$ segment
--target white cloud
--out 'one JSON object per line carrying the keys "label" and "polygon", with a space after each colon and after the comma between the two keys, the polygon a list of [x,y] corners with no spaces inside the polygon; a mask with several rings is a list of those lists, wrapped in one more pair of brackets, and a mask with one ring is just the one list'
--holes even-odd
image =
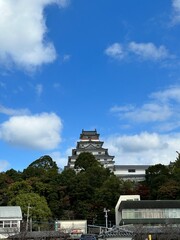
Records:
{"label": "white cloud", "polygon": [[62,128],[62,123],[60,118],[56,114],[52,113],[48,114],[49,113],[44,113],[37,115],[32,115],[12,116],[9,120],[5,122],[0,125],[0,139],[10,144],[17,146],[33,149],[39,149],[48,150],[56,148],[61,141],[60,135]]}
{"label": "white cloud", "polygon": [[41,84],[37,84],[35,87],[36,92],[39,97],[42,93],[43,91],[43,85]]}
{"label": "white cloud", "polygon": [[0,113],[8,115],[18,115],[29,114],[30,113],[28,109],[19,109],[15,110],[17,109],[8,108],[2,105],[0,105]]}
{"label": "white cloud", "polygon": [[115,156],[115,163],[124,165],[133,164],[145,164],[152,165],[161,163],[166,165],[170,163],[170,161],[175,161],[177,156],[176,151],[179,150],[179,142],[180,134],[168,135],[163,135],[155,133],[142,132],[142,133],[134,135],[112,136],[106,139],[105,142],[106,148],[107,146],[109,150],[109,154]]}
{"label": "white cloud", "polygon": [[123,106],[115,106],[111,108],[111,111],[114,112],[119,112],[119,111],[123,112],[130,111],[134,110],[134,106],[132,105],[127,105]]}
{"label": "white cloud", "polygon": [[131,111],[126,111],[128,112],[124,113],[123,117],[130,119],[133,119],[134,121],[141,122],[149,122],[162,121],[166,120],[171,117],[172,113],[172,111],[168,105],[163,105],[156,103],[147,103],[149,104],[144,104],[139,108],[135,108],[135,109]]}
{"label": "white cloud", "polygon": [[61,7],[65,7],[69,1],[65,0],[16,0],[18,1],[10,0],[0,0],[0,59],[0,63],[5,65],[9,67],[9,65],[14,64],[19,67],[27,69],[31,69],[46,63],[49,63],[55,60],[56,56],[56,52],[54,47],[52,43],[47,41],[45,37],[47,30],[43,13],[45,7],[50,4],[57,4]]}
{"label": "white cloud", "polygon": [[157,47],[152,43],[151,42],[147,43],[140,43],[130,42],[129,45],[129,51],[139,56],[143,59],[147,59],[154,61],[168,58],[169,56],[169,54],[167,50],[164,46]]}
{"label": "white cloud", "polygon": [[117,106],[117,105],[111,108],[111,112],[116,113],[120,120],[121,120],[125,119],[133,123],[151,123],[151,127],[160,131],[165,130],[163,131],[168,131],[179,128],[180,126],[180,115],[179,111],[180,95],[180,87],[178,86],[173,86],[161,91],[152,93],[149,97],[148,101],[139,106],[128,105],[122,106]]}
{"label": "white cloud", "polygon": [[[57,164],[60,169],[64,169],[64,166],[67,166],[68,159],[68,155],[67,153],[63,155],[61,152],[57,151],[53,152],[52,152],[49,154],[52,158]],[[72,149],[71,150],[72,152]]]}
{"label": "white cloud", "polygon": [[122,45],[118,43],[115,43],[113,44],[106,49],[105,48],[105,53],[106,55],[115,59],[116,59],[120,60],[124,58],[124,53]]}
{"label": "white cloud", "polygon": [[72,55],[66,54],[63,56],[63,62],[68,62],[70,60],[71,56]]}
{"label": "white cloud", "polygon": [[172,0],[172,5],[174,14],[173,15],[173,23],[177,24],[180,23],[180,0]]}
{"label": "white cloud", "polygon": [[158,47],[154,45],[154,44],[150,42],[146,43],[137,43],[133,41],[131,43],[130,41],[127,45],[123,45],[119,43],[115,43],[110,46],[106,49],[105,50],[105,54],[110,57],[117,60],[122,60],[129,56],[134,57],[132,56],[138,57],[142,60],[161,61],[172,57],[174,56],[170,55],[166,47],[162,45]]}
{"label": "white cloud", "polygon": [[4,160],[0,160],[0,172],[5,171],[9,168],[10,164],[6,161]]}
{"label": "white cloud", "polygon": [[151,94],[151,97],[158,100],[159,101],[163,102],[167,102],[171,101],[180,102],[180,87],[176,86],[170,86],[170,87],[162,91],[159,91]]}

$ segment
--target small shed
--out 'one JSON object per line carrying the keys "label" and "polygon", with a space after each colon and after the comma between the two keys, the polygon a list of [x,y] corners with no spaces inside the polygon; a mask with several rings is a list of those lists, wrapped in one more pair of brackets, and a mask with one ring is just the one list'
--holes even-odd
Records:
{"label": "small shed", "polygon": [[22,219],[22,212],[20,206],[0,206],[0,238],[6,238],[14,234],[16,234],[20,232],[20,223]]}

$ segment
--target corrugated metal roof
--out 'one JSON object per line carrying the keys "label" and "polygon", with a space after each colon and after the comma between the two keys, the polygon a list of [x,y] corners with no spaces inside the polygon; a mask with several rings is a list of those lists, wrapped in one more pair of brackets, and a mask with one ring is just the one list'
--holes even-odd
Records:
{"label": "corrugated metal roof", "polygon": [[22,219],[22,212],[20,206],[0,206],[0,219],[12,219],[10,218],[17,219]]}

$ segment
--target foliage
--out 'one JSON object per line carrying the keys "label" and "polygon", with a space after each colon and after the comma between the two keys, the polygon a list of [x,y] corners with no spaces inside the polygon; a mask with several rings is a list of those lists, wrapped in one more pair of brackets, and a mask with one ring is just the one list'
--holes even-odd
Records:
{"label": "foliage", "polygon": [[89,168],[93,166],[100,166],[100,164],[91,153],[87,152],[82,152],[82,154],[81,152],[76,160],[75,165],[75,169],[81,169],[86,171]]}
{"label": "foliage", "polygon": [[158,199],[170,199],[174,200],[176,199],[180,199],[180,187],[179,183],[178,183],[175,181],[170,179],[169,181],[168,181],[164,184],[158,189]]}
{"label": "foliage", "polygon": [[115,217],[114,209],[120,195],[129,194],[139,194],[142,199],[180,199],[180,156],[178,155],[176,160],[167,166],[160,164],[152,166],[147,169],[145,181],[137,183],[129,180],[125,181],[117,177],[108,169],[103,167],[95,158],[91,153],[84,152],[79,155],[75,163],[75,170],[71,169],[65,169],[61,172],[58,171],[58,167],[51,157],[46,155],[41,157],[33,162],[25,169],[21,172],[11,169],[6,172],[0,174],[0,205],[21,205],[25,220],[27,216],[27,208],[30,203],[30,214],[36,222],[40,222],[51,219],[87,219],[89,224],[104,224],[104,208],[109,209],[108,219],[113,225]]}
{"label": "foliage", "polygon": [[58,169],[57,164],[53,161],[51,157],[47,155],[43,156],[33,162],[23,171],[23,175],[24,179],[26,179],[32,177],[41,177],[43,179],[49,178],[50,179],[52,175],[54,175],[58,174]]}
{"label": "foliage", "polygon": [[31,163],[29,166],[30,167],[41,169],[43,169],[47,171],[50,169],[56,169],[56,170],[58,169],[57,165],[55,161],[53,161],[51,157],[47,155],[46,155],[44,156],[43,156]]}
{"label": "foliage", "polygon": [[19,181],[11,184],[8,189],[7,191],[8,199],[12,199],[15,196],[23,193],[27,193],[32,192],[32,187],[27,183],[29,182],[27,182],[23,180],[24,181]]}
{"label": "foliage", "polygon": [[12,180],[13,181],[15,182],[18,181],[22,180],[22,173],[19,171],[13,170],[15,169],[11,169],[6,171],[6,175],[10,177]]}
{"label": "foliage", "polygon": [[31,219],[38,221],[47,220],[52,216],[51,211],[48,206],[46,199],[43,197],[42,197],[35,193],[20,193],[9,201],[9,205],[16,205],[21,207],[24,218],[25,217],[27,216],[28,206],[29,205],[30,207],[29,216],[33,218]]}

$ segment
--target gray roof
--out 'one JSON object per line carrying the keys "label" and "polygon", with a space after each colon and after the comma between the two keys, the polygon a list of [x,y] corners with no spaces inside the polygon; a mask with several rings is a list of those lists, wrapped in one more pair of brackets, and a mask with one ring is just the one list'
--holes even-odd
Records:
{"label": "gray roof", "polygon": [[9,237],[9,239],[32,239],[30,240],[35,239],[48,239],[53,238],[58,239],[56,238],[61,239],[68,239],[66,238],[70,239],[69,234],[60,232],[61,231],[33,231],[31,232],[20,232],[20,233]]}
{"label": "gray roof", "polygon": [[20,206],[0,206],[0,219],[20,219],[21,221],[22,217],[22,212]]}
{"label": "gray roof", "polygon": [[180,200],[142,200],[138,201],[122,201],[120,205],[120,209],[152,209],[173,208],[180,208]]}
{"label": "gray roof", "polygon": [[90,136],[91,135],[98,135],[99,137],[99,135],[96,130],[97,129],[90,131],[92,130],[84,130],[83,128],[81,135],[79,136],[85,135],[89,136],[88,135]]}

